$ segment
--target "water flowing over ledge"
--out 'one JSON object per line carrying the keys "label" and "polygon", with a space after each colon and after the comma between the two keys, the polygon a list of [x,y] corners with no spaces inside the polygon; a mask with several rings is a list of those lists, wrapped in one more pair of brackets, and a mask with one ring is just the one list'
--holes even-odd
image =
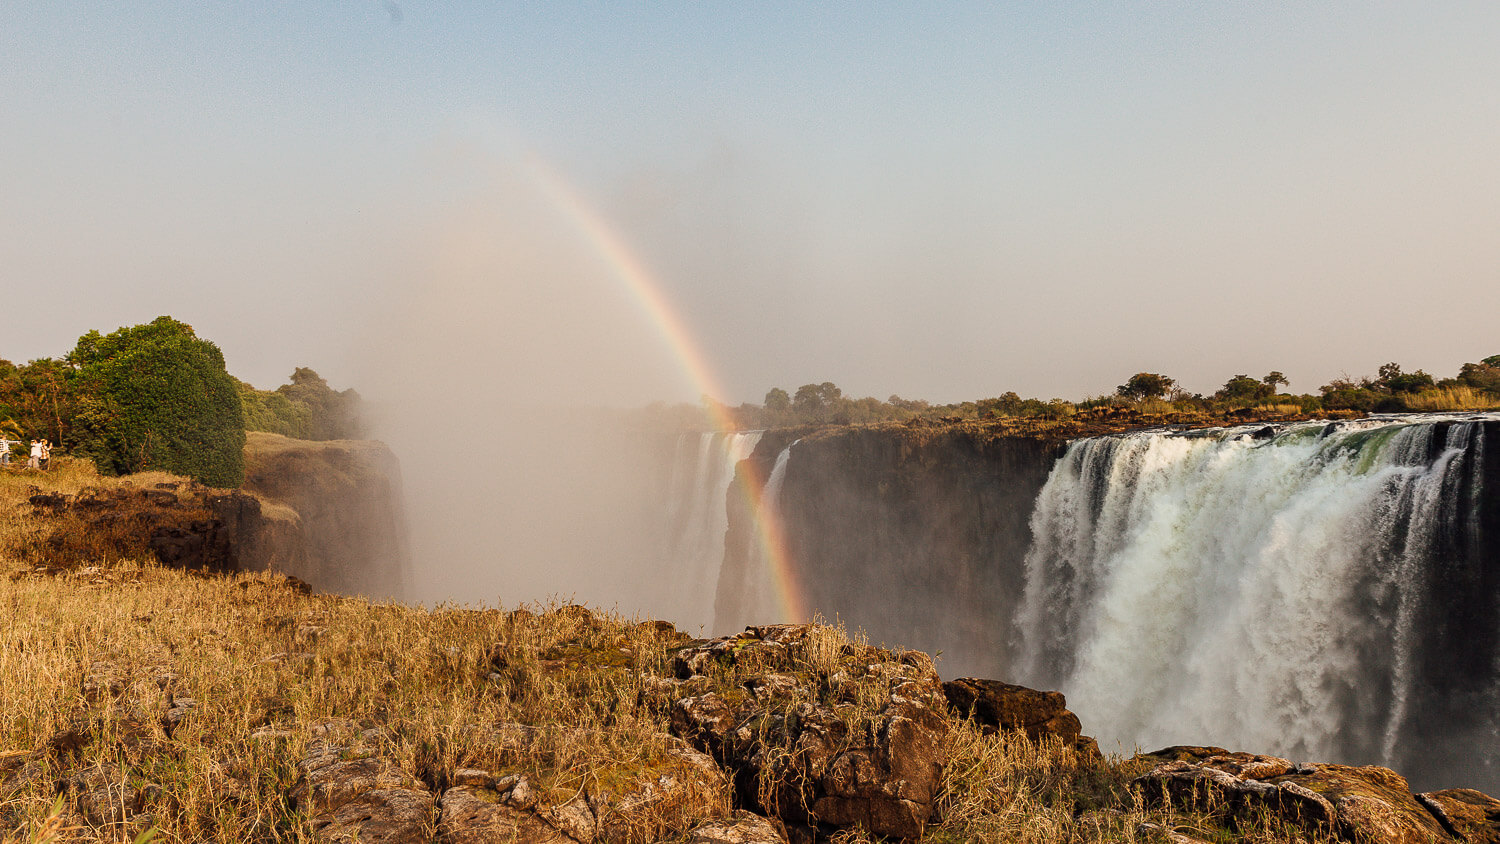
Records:
{"label": "water flowing over ledge", "polygon": [[1033,509],[1024,596],[1016,620],[1018,682],[1066,689],[1075,709],[1106,741],[1150,746],[1206,740],[1294,757],[1377,762],[1420,776],[1472,771],[1467,779],[1495,780],[1493,749],[1500,734],[1493,560],[1482,545],[1480,509],[1484,491],[1486,419],[1416,418],[1180,434],[1148,432],[1075,441],[1056,464]]}
{"label": "water flowing over ledge", "polygon": [[806,433],[794,451],[790,432],[765,432],[734,473],[744,482],[704,487],[729,510],[721,566],[711,575],[710,553],[700,557],[705,577],[717,580],[715,632],[756,622],[774,588],[752,525],[757,506],[772,506],[782,527],[782,558],[805,607],[868,632],[872,639],[940,652],[944,676],[987,676],[1064,691],[1107,748],[1210,742],[1303,758],[1389,764],[1432,788],[1458,782],[1496,790],[1500,768],[1489,752],[1500,740],[1500,416],[1471,414],[1403,416],[1188,431],[1142,431],[1061,442],[963,429],[928,431],[854,427]]}

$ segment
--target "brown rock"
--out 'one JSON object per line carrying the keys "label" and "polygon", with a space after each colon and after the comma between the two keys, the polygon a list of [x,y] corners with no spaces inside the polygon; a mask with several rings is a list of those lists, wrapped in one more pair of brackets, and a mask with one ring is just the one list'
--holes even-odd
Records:
{"label": "brown rock", "polygon": [[715,748],[724,737],[737,723],[735,712],[716,694],[711,692],[704,695],[677,700],[670,713],[670,723],[673,734],[705,749]]}
{"label": "brown rock", "polygon": [[1431,811],[1453,835],[1472,844],[1500,844],[1500,800],[1473,789],[1450,789],[1417,795],[1418,800]]}
{"label": "brown rock", "polygon": [[786,844],[787,840],[775,824],[763,817],[747,811],[739,811],[729,820],[706,824],[691,831],[685,844]]}
{"label": "brown rock", "polygon": [[[670,704],[671,731],[714,755],[731,772],[741,804],[782,821],[784,831],[815,825],[863,828],[874,836],[919,839],[930,817],[946,757],[942,742],[948,723],[933,708],[944,706],[940,682],[929,658],[914,652],[897,655],[885,649],[840,642],[816,624],[755,626],[736,636],[691,643],[674,654],[674,673],[681,679],[707,673],[711,667],[733,671],[744,679],[744,690],[683,698]],[[814,689],[836,690],[844,701],[832,707],[817,702]],[[886,701],[878,710],[854,702],[872,694]]]}
{"label": "brown rock", "polygon": [[366,844],[414,844],[432,841],[432,818],[434,805],[431,793],[424,789],[395,788],[370,790],[355,796],[314,822],[317,838],[324,841]]}
{"label": "brown rock", "polygon": [[486,844],[499,841],[513,841],[517,844],[569,844],[570,839],[540,819],[535,813],[508,803],[492,790],[466,786],[446,790],[439,802],[438,840],[452,844]]}
{"label": "brown rock", "polygon": [[295,804],[307,814],[319,839],[328,841],[401,842],[431,841],[435,805],[433,795],[413,777],[386,760],[357,745],[350,747],[320,743],[313,746],[297,767],[303,778],[292,794]]}
{"label": "brown rock", "polygon": [[1389,769],[1375,766],[1293,765],[1284,759],[1203,747],[1172,747],[1145,756],[1162,760],[1154,769],[1134,781],[1147,799],[1183,808],[1227,812],[1232,815],[1269,812],[1311,832],[1331,829],[1343,840],[1365,844],[1421,844],[1450,839],[1449,831],[1423,801],[1411,793],[1405,779]]}
{"label": "brown rock", "polygon": [[97,829],[128,830],[132,833],[143,832],[153,824],[153,817],[146,813],[147,806],[160,796],[160,788],[153,784],[142,785],[107,775],[98,770],[89,770],[69,778],[65,784],[73,796],[74,805],[79,815],[89,825]]}
{"label": "brown rock", "polygon": [[1018,730],[1025,732],[1031,740],[1038,741],[1048,736],[1055,736],[1087,759],[1096,760],[1103,758],[1096,741],[1091,737],[1082,735],[1082,725],[1076,715],[1067,709],[1064,695],[1055,691],[1040,691],[995,680],[964,678],[942,683],[942,689],[951,708],[962,717],[969,717],[984,726],[987,731]]}

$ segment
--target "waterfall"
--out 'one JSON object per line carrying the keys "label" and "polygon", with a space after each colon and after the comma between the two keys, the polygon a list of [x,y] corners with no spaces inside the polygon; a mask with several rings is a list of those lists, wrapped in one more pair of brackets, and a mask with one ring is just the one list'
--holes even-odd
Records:
{"label": "waterfall", "polygon": [[[1433,592],[1451,589],[1446,572],[1476,559],[1484,423],[1470,419],[1374,420],[1340,424],[1308,423],[1272,430],[1231,429],[1200,433],[1145,432],[1076,440],[1056,463],[1034,506],[1021,607],[1015,619],[1016,682],[1064,690],[1084,724],[1117,749],[1203,742],[1306,759],[1410,765],[1421,741],[1408,734],[1441,690],[1434,651],[1467,645],[1451,630]],[[1498,703],[1492,673],[1475,722],[1466,727],[1493,734]],[[1492,646],[1500,623],[1491,616],[1482,639]],[[1488,750],[1468,749],[1470,768]]]}
{"label": "waterfall", "polygon": [[784,617],[785,609],[778,601],[776,593],[776,556],[785,550],[775,545],[780,542],[781,526],[780,495],[793,449],[801,440],[793,442],[779,453],[759,499],[758,520],[763,527],[756,537],[758,544],[756,558],[760,564],[759,570],[747,586],[750,596],[747,602],[752,618],[764,618],[771,622],[789,622],[798,620]]}
{"label": "waterfall", "polygon": [[737,464],[751,453],[761,436],[759,431],[685,433],[678,436],[672,463],[666,499],[663,559],[667,561],[667,580],[674,605],[664,615],[691,631],[710,625],[717,581],[724,554],[724,543],[728,522],[725,499]]}
{"label": "waterfall", "polygon": [[721,572],[715,603],[714,632],[721,634],[734,632],[746,625],[796,621],[787,617],[777,592],[777,555],[782,553],[780,525],[780,495],[793,449],[799,443],[797,439],[777,453],[772,469],[759,493],[749,497],[751,529],[747,538],[748,551],[739,565],[725,565]]}

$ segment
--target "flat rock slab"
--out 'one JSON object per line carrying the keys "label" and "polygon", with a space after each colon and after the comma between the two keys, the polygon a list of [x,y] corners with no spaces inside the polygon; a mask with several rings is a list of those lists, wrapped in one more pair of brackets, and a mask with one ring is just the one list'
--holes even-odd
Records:
{"label": "flat rock slab", "polygon": [[1478,791],[1470,789],[1450,789],[1417,795],[1418,799],[1433,812],[1450,832],[1471,844],[1500,844],[1500,800]]}
{"label": "flat rock slab", "polygon": [[352,841],[400,844],[431,841],[434,824],[435,797],[414,777],[364,747],[317,743],[297,765],[303,779],[292,794],[297,807],[306,813],[319,840],[344,842]]}
{"label": "flat rock slab", "polygon": [[1148,799],[1182,808],[1244,814],[1266,811],[1310,832],[1331,832],[1343,840],[1360,844],[1429,844],[1442,841],[1497,842],[1495,835],[1500,816],[1500,802],[1478,792],[1459,790],[1418,796],[1412,793],[1406,780],[1390,769],[1377,766],[1295,764],[1283,758],[1245,753],[1232,753],[1221,748],[1178,746],[1143,755],[1160,763],[1134,782]]}

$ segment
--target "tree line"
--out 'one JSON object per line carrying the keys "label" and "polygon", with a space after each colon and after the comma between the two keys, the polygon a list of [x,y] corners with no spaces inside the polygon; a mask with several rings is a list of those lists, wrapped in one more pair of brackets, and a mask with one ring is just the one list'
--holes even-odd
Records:
{"label": "tree line", "polygon": [[1382,412],[1500,409],[1500,354],[1462,365],[1456,376],[1438,380],[1421,369],[1406,373],[1398,363],[1383,364],[1374,377],[1336,379],[1313,393],[1293,394],[1280,391],[1291,384],[1283,372],[1274,370],[1259,378],[1237,373],[1211,394],[1193,394],[1181,389],[1175,379],[1159,373],[1141,372],[1131,376],[1111,394],[1079,400],[1023,398],[1012,390],[991,398],[944,404],[892,395],[888,399],[848,397],[832,382],[802,384],[794,393],[779,387],[768,390],[761,404],[728,405],[705,395],[700,406],[657,403],[644,409],[649,425],[692,429],[725,422],[738,429],[900,422],[922,419],[945,421],[1000,419],[1064,419],[1090,409],[1117,407],[1166,412],[1227,413],[1246,408],[1263,408],[1309,414],[1334,410]]}
{"label": "tree line", "polygon": [[268,431],[306,439],[331,439],[361,436],[360,398],[353,390],[335,391],[311,369],[297,367],[289,384],[264,392],[228,375],[220,348],[195,334],[191,326],[164,315],[147,324],[122,328],[106,336],[92,330],[80,337],[74,349],[59,358],[45,358],[18,365],[0,359],[0,434],[18,440],[47,439],[67,454],[91,459],[102,473],[116,475],[154,469],[185,475],[214,486],[233,487],[243,482],[243,450],[246,430]]}

